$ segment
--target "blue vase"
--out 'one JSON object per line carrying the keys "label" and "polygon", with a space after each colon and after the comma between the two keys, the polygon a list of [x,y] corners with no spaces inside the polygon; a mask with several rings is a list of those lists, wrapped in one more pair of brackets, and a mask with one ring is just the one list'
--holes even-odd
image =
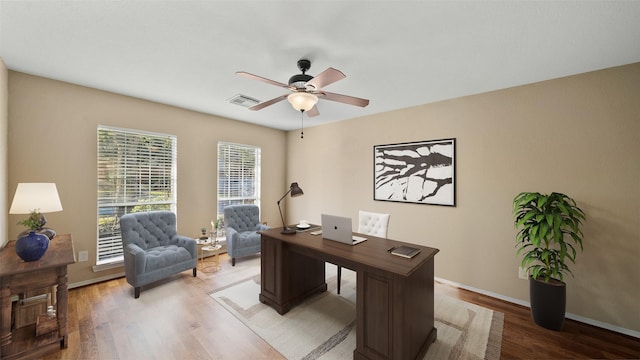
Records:
{"label": "blue vase", "polygon": [[15,244],[15,250],[18,256],[22,259],[27,262],[40,260],[39,259],[43,256],[47,250],[49,245],[49,239],[46,235],[39,234],[34,231],[31,231],[26,235],[18,239]]}

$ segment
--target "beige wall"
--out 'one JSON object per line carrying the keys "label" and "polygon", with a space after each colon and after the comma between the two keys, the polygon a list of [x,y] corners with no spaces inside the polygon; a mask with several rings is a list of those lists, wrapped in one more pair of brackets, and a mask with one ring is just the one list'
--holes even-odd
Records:
{"label": "beige wall", "polygon": [[[183,234],[194,236],[216,216],[217,141],[226,141],[260,146],[262,150],[262,220],[277,224],[279,217],[276,202],[286,188],[285,171],[282,161],[286,150],[286,133],[281,131],[208,115],[21,73],[9,71],[9,193],[13,194],[18,182],[56,182],[64,211],[47,215],[50,226],[59,232],[72,234],[76,252],[84,250],[89,251],[89,261],[75,264],[69,268],[69,283],[87,282],[91,279],[107,278],[112,274],[123,272],[122,268],[94,273],[90,267],[95,264],[96,249],[97,215],[96,187],[97,125],[104,125],[177,135],[178,157],[178,231]],[[22,228],[16,224],[9,227],[10,238],[15,238]],[[21,219],[21,215],[9,215],[10,224],[15,224]]]}
{"label": "beige wall", "polygon": [[[568,313],[635,331],[640,331],[640,184],[640,63],[626,66],[410,108],[307,129],[303,140],[297,131],[288,132],[288,179],[298,181],[306,195],[289,200],[290,222],[305,219],[318,223],[321,213],[325,212],[357,218],[359,209],[390,213],[389,237],[441,249],[436,258],[436,276],[475,288],[528,302],[528,282],[518,278],[519,259],[515,255],[515,230],[512,221],[512,198],[521,191],[563,192],[574,198],[589,217],[584,230],[584,252],[579,254],[572,270],[576,277],[567,279]],[[373,145],[436,139],[457,137],[456,164],[457,207],[448,207],[373,201]]]}
{"label": "beige wall", "polygon": [[8,192],[8,147],[7,143],[8,119],[8,70],[1,57],[0,59],[0,249],[4,247],[8,240],[8,214],[10,203]]}

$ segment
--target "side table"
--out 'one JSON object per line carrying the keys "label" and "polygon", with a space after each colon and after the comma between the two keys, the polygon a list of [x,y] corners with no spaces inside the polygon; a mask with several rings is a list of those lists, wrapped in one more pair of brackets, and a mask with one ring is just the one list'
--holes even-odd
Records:
{"label": "side table", "polygon": [[[11,241],[5,248],[0,251],[0,358],[7,359],[33,357],[39,357],[51,351],[68,347],[68,340],[67,308],[68,304],[67,295],[67,265],[75,263],[75,254],[71,235],[58,235],[51,240],[47,251],[39,261],[23,262],[15,253],[15,241]],[[13,330],[11,324],[12,307],[11,302],[11,296],[33,290],[57,285],[56,302],[57,326],[49,333],[36,338],[36,324]]]}
{"label": "side table", "polygon": [[200,265],[200,268],[203,268],[204,264],[204,254],[203,247],[211,245],[211,239],[196,239],[197,251],[196,250],[197,257],[201,260],[199,261]]}
{"label": "side table", "polygon": [[[223,247],[219,244],[212,244],[201,247],[201,259],[203,268],[202,269],[203,272],[214,272],[220,270],[219,259],[219,250]],[[204,266],[204,252],[214,252],[214,261],[213,265]]]}

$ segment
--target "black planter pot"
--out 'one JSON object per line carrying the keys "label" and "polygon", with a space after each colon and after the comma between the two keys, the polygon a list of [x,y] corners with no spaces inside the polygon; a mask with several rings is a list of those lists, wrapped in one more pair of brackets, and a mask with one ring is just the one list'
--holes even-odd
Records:
{"label": "black planter pot", "polygon": [[529,277],[530,293],[530,299],[532,316],[536,324],[547,329],[559,331],[563,329],[566,307],[566,283],[551,278],[547,284],[544,279],[538,280]]}

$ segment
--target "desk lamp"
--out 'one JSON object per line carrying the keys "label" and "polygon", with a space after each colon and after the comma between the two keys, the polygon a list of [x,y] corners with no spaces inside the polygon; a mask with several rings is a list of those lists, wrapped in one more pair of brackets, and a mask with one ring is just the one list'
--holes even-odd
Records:
{"label": "desk lamp", "polygon": [[286,227],[284,219],[280,205],[280,202],[290,193],[291,193],[291,197],[296,197],[304,194],[302,189],[299,187],[297,182],[292,182],[289,189],[280,199],[277,203],[279,208],[280,213],[283,225],[283,229],[280,234],[295,234],[297,229],[293,228],[288,228]]}

